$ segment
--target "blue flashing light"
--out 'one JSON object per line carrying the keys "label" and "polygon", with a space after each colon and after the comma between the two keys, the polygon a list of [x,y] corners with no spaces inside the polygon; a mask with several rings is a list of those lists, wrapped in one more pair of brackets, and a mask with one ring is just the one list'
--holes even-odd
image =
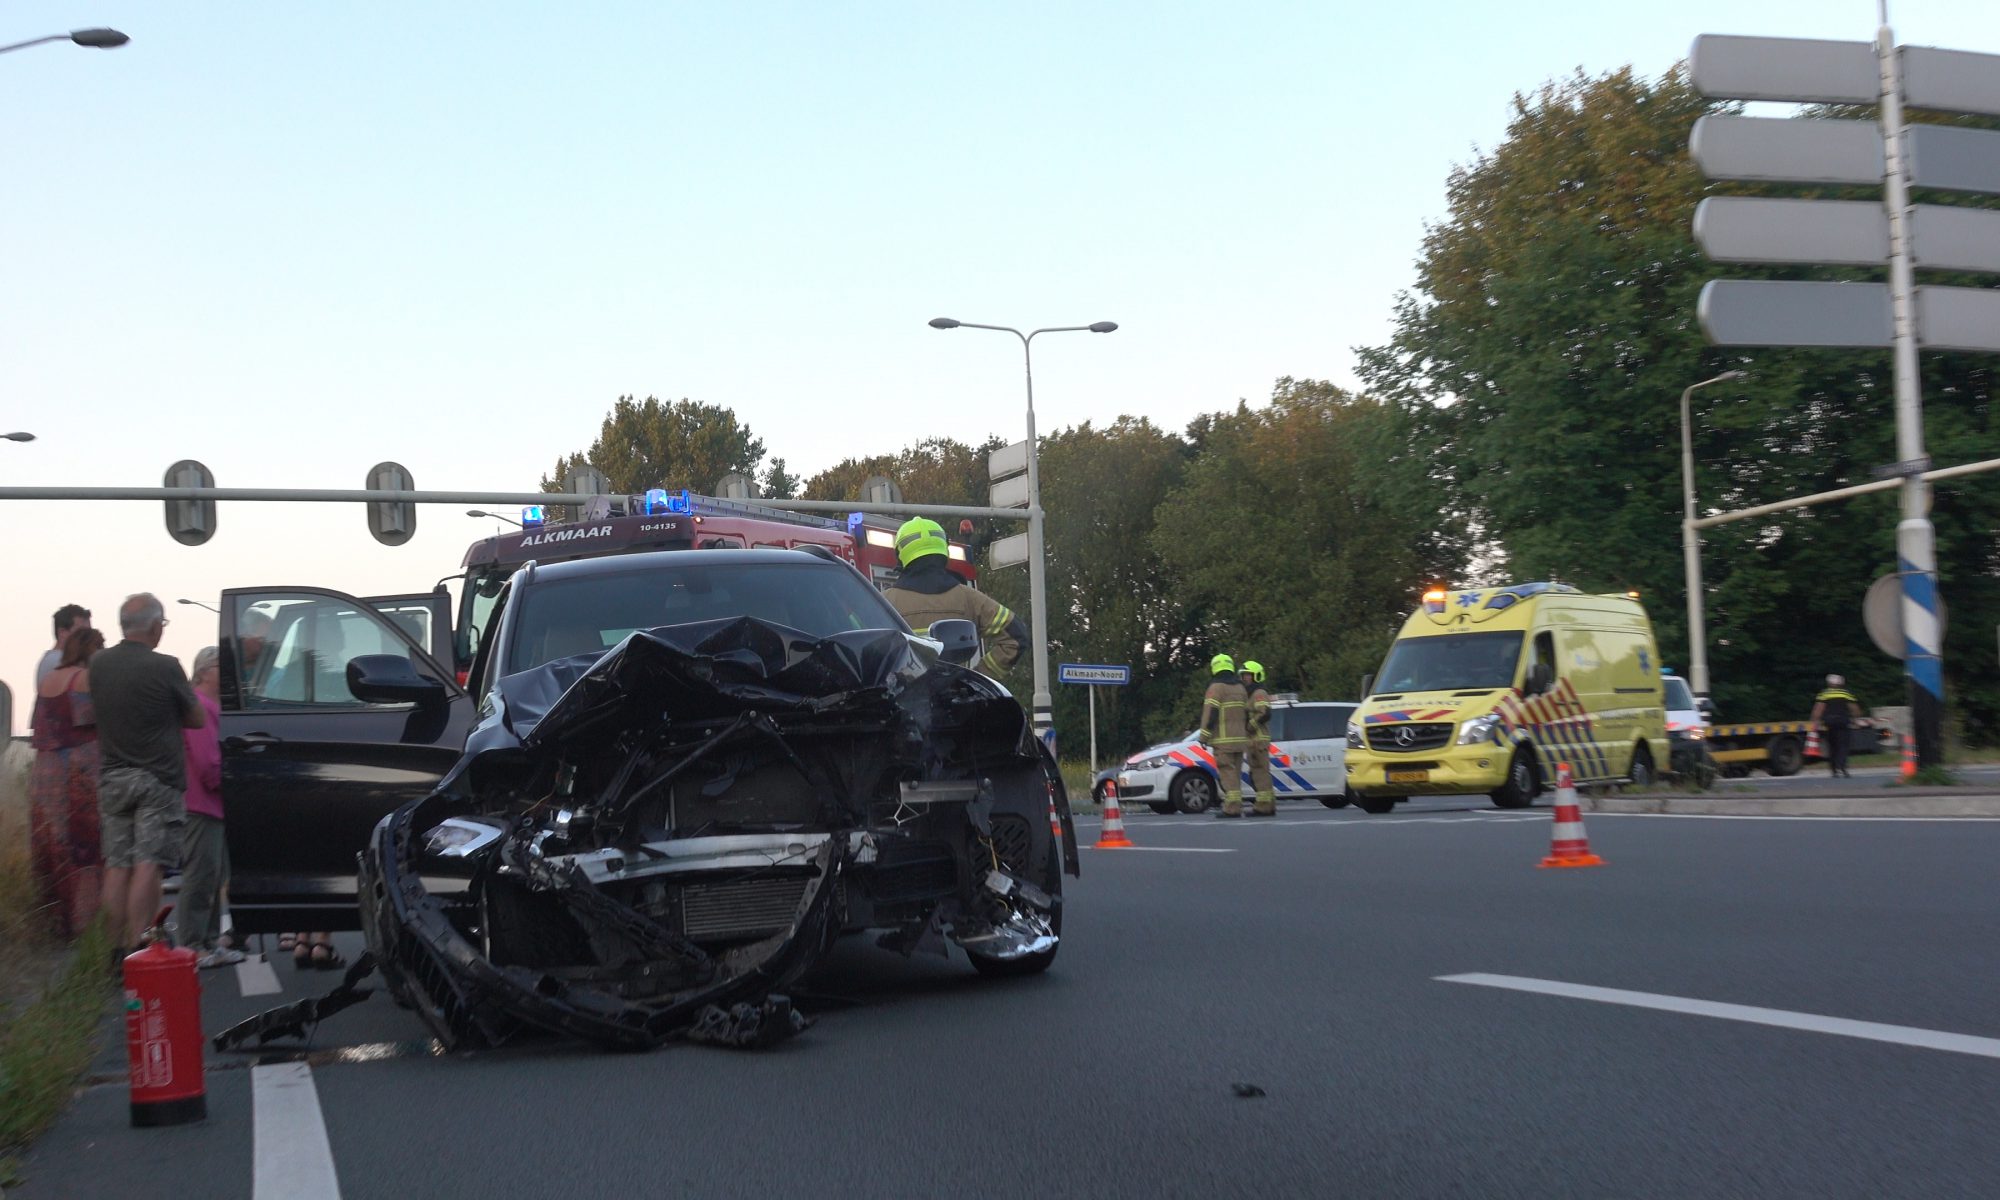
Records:
{"label": "blue flashing light", "polygon": [[644,515],[652,515],[669,511],[667,490],[660,488],[653,488],[646,491],[644,495]]}
{"label": "blue flashing light", "polygon": [[848,515],[847,525],[850,535],[857,534],[865,524],[866,516],[863,512],[853,512]]}
{"label": "blue flashing light", "polygon": [[522,508],[521,513],[521,523],[524,528],[531,528],[543,526],[546,520],[546,508],[542,505],[529,505]]}
{"label": "blue flashing light", "polygon": [[694,511],[691,493],[687,489],[683,489],[677,493],[665,494],[666,510],[671,513],[690,514]]}

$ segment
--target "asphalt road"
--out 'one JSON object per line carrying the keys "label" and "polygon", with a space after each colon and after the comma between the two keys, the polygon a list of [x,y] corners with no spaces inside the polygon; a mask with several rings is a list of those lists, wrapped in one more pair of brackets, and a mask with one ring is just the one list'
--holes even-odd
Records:
{"label": "asphalt road", "polygon": [[[1272,822],[1132,815],[1135,851],[1089,852],[1071,892],[1062,957],[1045,978],[992,985],[957,962],[907,961],[855,942],[812,981],[820,1023],[799,1039],[761,1054],[686,1047],[617,1055],[557,1043],[482,1055],[427,1056],[416,1023],[380,997],[329,1022],[309,1070],[317,1117],[274,1103],[254,1119],[249,1056],[211,1056],[209,1122],[168,1131],[127,1129],[120,1048],[107,1038],[106,1085],[92,1089],[24,1162],[22,1196],[311,1195],[280,1169],[324,1140],[343,1196],[635,1195],[986,1196],[1988,1196],[1999,1178],[2000,918],[1993,886],[2000,822],[1591,816],[1589,832],[1607,867],[1541,871],[1549,813],[1501,813],[1466,802],[1418,801],[1385,818],[1290,805]],[[1709,1014],[1517,990],[1571,984],[1777,1010],[1780,1023],[1831,1017],[1895,1027],[1792,1028]],[[232,971],[209,972],[208,1028],[305,990],[282,964],[283,996],[244,997]],[[1440,980],[1470,972],[1543,983],[1501,987]],[[1942,1049],[1932,1032],[1972,1036]]]}

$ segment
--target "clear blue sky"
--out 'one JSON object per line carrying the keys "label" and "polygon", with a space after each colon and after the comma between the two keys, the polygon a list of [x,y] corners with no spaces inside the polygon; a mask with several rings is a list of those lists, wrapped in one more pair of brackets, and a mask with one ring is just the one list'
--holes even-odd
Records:
{"label": "clear blue sky", "polygon": [[[110,53],[57,44],[0,57],[0,426],[40,434],[33,445],[0,444],[0,482],[153,485],[173,459],[201,458],[225,485],[359,486],[368,465],[394,458],[425,487],[530,487],[560,453],[584,447],[619,392],[729,404],[799,473],[938,433],[969,440],[1019,430],[1018,352],[998,335],[928,330],[934,314],[1006,324],[1122,323],[1111,337],[1068,335],[1038,343],[1038,402],[1044,429],[1140,412],[1171,428],[1294,374],[1352,383],[1352,347],[1381,341],[1451,167],[1502,136],[1512,94],[1577,69],[1664,71],[1701,31],[1869,39],[1874,0],[1677,3],[1167,4],[166,4],[14,3],[0,11],[0,41],[104,23],[134,38]],[[225,506],[215,541],[191,551],[166,538],[157,505],[8,505],[9,581],[0,597],[0,676],[14,687],[19,725],[50,610],[74,598],[110,624],[117,599],[133,588],[211,599],[225,586],[306,583],[362,592],[427,588],[489,524],[428,507],[409,546],[378,548],[351,506]],[[1902,0],[1892,12],[1901,40],[2000,53],[2000,5],[1988,0]],[[166,647],[187,658],[214,630],[181,608]]]}

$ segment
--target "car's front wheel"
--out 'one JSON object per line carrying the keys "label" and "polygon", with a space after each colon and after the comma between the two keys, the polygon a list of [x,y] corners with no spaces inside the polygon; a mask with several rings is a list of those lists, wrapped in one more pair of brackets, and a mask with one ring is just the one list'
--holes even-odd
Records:
{"label": "car's front wheel", "polygon": [[1344,792],[1337,795],[1329,795],[1323,794],[1318,797],[1321,804],[1330,809],[1340,809],[1348,807],[1354,801],[1354,794],[1350,792]]}
{"label": "car's front wheel", "polygon": [[1398,798],[1393,796],[1371,796],[1355,792],[1354,803],[1365,812],[1374,815],[1382,815],[1391,812],[1394,808]]}
{"label": "car's front wheel", "polygon": [[1159,815],[1171,815],[1176,811],[1174,804],[1170,801],[1150,801],[1147,805],[1152,812]]}
{"label": "car's front wheel", "polygon": [[1170,800],[1174,808],[1184,814],[1199,814],[1216,804],[1218,795],[1214,780],[1203,771],[1196,769],[1187,769],[1176,776],[1169,790]]}
{"label": "car's front wheel", "polygon": [[1508,809],[1527,808],[1533,801],[1539,790],[1536,770],[1529,750],[1524,747],[1516,750],[1510,764],[1506,780],[1501,788],[1491,793],[1490,797],[1497,808]]}

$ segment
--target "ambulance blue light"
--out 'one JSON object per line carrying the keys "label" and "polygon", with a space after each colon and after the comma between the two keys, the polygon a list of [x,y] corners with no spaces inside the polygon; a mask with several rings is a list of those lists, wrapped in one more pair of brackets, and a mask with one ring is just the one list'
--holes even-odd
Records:
{"label": "ambulance blue light", "polygon": [[539,527],[545,524],[546,516],[546,508],[542,505],[529,505],[522,508],[521,513],[521,525],[525,528]]}
{"label": "ambulance blue light", "polygon": [[646,490],[644,497],[644,515],[652,515],[669,511],[668,504],[668,492],[660,487]]}
{"label": "ambulance blue light", "polygon": [[847,519],[847,525],[850,536],[858,532],[865,523],[866,515],[861,512],[851,512]]}
{"label": "ambulance blue light", "polygon": [[683,489],[677,493],[669,494],[666,498],[666,511],[673,513],[688,514],[692,513],[693,509],[691,493],[687,489]]}

